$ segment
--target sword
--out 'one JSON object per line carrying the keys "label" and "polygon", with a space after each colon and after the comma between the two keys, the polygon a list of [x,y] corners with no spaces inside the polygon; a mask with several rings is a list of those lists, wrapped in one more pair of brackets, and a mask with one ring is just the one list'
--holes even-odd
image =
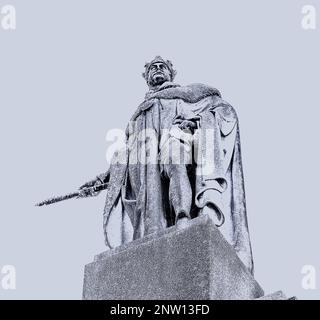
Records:
{"label": "sword", "polygon": [[43,201],[36,204],[34,205],[40,207],[44,205],[48,205],[62,201],[74,198],[88,197],[94,195],[94,193],[98,192],[107,188],[108,184],[109,183],[106,183],[91,187],[89,187],[80,190],[66,195],[54,197],[48,199]]}

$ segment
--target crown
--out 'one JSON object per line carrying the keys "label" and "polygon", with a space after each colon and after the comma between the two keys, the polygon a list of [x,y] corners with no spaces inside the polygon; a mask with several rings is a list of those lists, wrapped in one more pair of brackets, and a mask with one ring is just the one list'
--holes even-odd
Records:
{"label": "crown", "polygon": [[144,68],[145,66],[145,71],[142,75],[147,81],[149,71],[151,66],[155,63],[163,63],[167,66],[171,73],[171,80],[173,80],[177,73],[176,70],[173,69],[173,65],[171,61],[169,60],[164,60],[161,56],[157,56],[150,62],[146,62]]}

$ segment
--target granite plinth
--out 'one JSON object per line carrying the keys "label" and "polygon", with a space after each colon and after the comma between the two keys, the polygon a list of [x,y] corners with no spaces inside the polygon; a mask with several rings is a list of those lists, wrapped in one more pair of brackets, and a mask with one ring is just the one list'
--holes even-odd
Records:
{"label": "granite plinth", "polygon": [[202,299],[255,299],[263,296],[263,291],[259,285],[241,261],[234,250],[224,238],[210,218],[203,216],[191,220],[185,228],[179,229],[174,226],[112,250],[104,252],[96,256],[94,262],[90,263],[85,266],[83,293],[83,299],[174,299],[178,300],[187,299],[193,300]]}

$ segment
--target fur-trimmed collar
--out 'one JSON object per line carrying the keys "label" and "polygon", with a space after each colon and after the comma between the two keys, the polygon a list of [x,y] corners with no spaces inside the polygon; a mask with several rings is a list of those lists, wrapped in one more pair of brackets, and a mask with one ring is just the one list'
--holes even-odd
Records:
{"label": "fur-trimmed collar", "polygon": [[137,110],[134,114],[131,119],[132,120],[136,119],[139,114],[143,111],[147,110],[153,106],[155,99],[181,99],[188,103],[194,103],[198,102],[203,99],[210,96],[215,96],[221,98],[220,91],[212,87],[202,84],[198,83],[192,84],[185,86],[181,86],[177,84],[170,82],[166,82],[157,89],[158,90],[153,91],[149,91],[146,95],[144,102],[140,104]]}
{"label": "fur-trimmed collar", "polygon": [[210,96],[219,96],[221,99],[221,93],[216,89],[212,87],[202,84],[198,83],[192,84],[185,86],[181,86],[177,84],[170,82],[166,82],[155,91],[149,91],[146,95],[146,101],[156,98],[161,99],[181,99],[185,101],[190,103],[194,103],[199,101],[204,98]]}

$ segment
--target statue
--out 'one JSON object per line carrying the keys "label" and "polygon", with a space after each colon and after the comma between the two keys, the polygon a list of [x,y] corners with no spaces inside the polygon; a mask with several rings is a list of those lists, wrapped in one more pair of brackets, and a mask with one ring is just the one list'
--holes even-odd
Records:
{"label": "statue", "polygon": [[[116,152],[108,170],[80,187],[79,191],[65,197],[83,197],[97,195],[103,188],[107,191],[103,222],[106,246],[113,248],[113,243],[109,228],[110,217],[115,213],[116,205],[121,204],[121,227],[117,234],[121,236],[121,243],[124,244],[174,225],[178,228],[184,228],[189,220],[201,215],[207,215],[211,218],[247,268],[253,275],[253,263],[246,211],[244,184],[242,168],[238,119],[235,111],[230,104],[223,100],[218,90],[203,84],[193,84],[186,86],[181,86],[173,82],[176,74],[171,62],[158,56],[149,63],[146,63],[143,75],[149,88],[144,100],[138,107],[127,126],[125,146]],[[49,201],[49,203],[64,200],[60,197]]]}

